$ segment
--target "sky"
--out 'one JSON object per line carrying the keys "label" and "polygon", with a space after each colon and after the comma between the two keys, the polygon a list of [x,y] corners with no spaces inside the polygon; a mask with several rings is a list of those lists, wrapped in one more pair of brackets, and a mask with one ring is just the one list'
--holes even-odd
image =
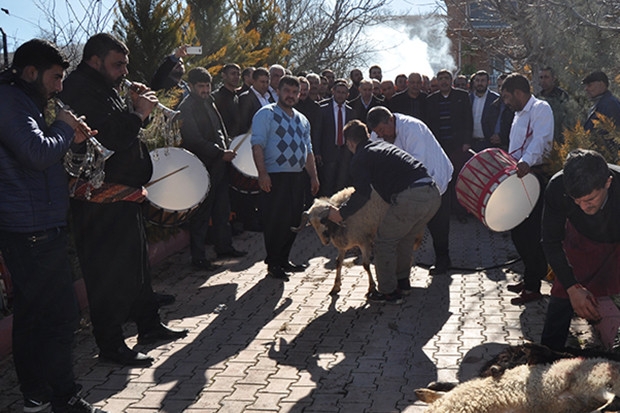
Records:
{"label": "sky", "polygon": [[[452,69],[455,63],[448,58],[446,44],[433,44],[429,46],[430,39],[437,43],[437,33],[429,32],[428,27],[438,27],[434,23],[411,21],[400,23],[394,22],[388,25],[382,25],[370,28],[366,34],[369,38],[368,43],[379,49],[376,56],[369,59],[368,65],[379,64],[383,69],[384,79],[394,79],[397,74],[415,72],[431,75],[439,69],[444,67]],[[49,27],[47,18],[37,5],[57,3],[55,13],[60,21],[68,22],[64,0],[0,0],[0,8],[8,10],[9,14],[0,10],[0,26],[7,35],[8,50],[13,50],[20,44],[30,39],[41,35],[40,27]],[[438,11],[437,0],[391,0],[390,7],[397,13],[416,15]],[[77,10],[83,10],[84,5],[91,4],[91,0],[73,0],[69,2]],[[97,0],[98,5],[104,9],[114,4],[116,0]],[[367,75],[367,68],[362,67],[363,73]]]}

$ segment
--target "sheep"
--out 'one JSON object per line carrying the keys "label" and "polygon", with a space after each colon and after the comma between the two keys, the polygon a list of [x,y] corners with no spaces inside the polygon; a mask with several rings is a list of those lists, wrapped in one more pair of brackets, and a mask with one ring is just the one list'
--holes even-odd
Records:
{"label": "sheep", "polygon": [[493,377],[479,378],[464,382],[430,404],[427,413],[529,413],[534,412],[557,413],[588,413],[608,406],[620,392],[620,363],[601,358],[564,358],[550,364],[520,365],[504,372],[499,379]]}
{"label": "sheep", "polygon": [[373,242],[379,225],[389,208],[389,204],[383,200],[377,192],[373,190],[369,199],[365,205],[339,225],[327,219],[330,205],[338,208],[349,200],[355,189],[349,186],[328,198],[315,199],[313,205],[303,213],[300,226],[296,228],[290,228],[297,233],[308,224],[313,226],[323,245],[327,245],[331,242],[338,250],[338,255],[336,265],[336,278],[330,295],[337,295],[341,289],[341,270],[346,252],[356,246],[360,248],[362,255],[362,264],[368,276],[369,286],[368,293],[375,291],[376,286],[370,268],[370,260]]}
{"label": "sheep", "polygon": [[[478,374],[479,378],[491,377],[496,380],[500,379],[504,372],[518,366],[525,365],[549,364],[561,359],[582,357],[583,358],[602,358],[613,361],[620,361],[620,355],[615,353],[611,353],[594,349],[566,348],[564,352],[554,351],[543,345],[527,342],[519,345],[506,346],[506,348],[483,365]],[[432,382],[426,388],[414,390],[418,399],[428,404],[432,403],[456,387],[459,383],[445,382]],[[620,410],[620,398],[615,398],[613,402],[603,410],[605,411],[615,411]]]}

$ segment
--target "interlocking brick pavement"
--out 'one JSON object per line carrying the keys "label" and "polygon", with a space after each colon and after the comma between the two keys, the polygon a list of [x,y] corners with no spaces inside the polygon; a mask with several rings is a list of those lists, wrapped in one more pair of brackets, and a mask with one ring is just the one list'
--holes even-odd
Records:
{"label": "interlocking brick pavement", "polygon": [[[507,344],[519,344],[526,340],[539,341],[547,299],[516,308],[508,301],[515,296],[506,290],[506,284],[517,280],[522,267],[520,262],[506,263],[517,258],[509,234],[491,232],[472,218],[465,224],[453,220],[451,231],[451,254],[454,268],[449,275],[430,277],[425,266],[434,262],[428,236],[417,254],[418,265],[411,272],[413,292],[401,306],[366,304],[367,279],[362,267],[354,264],[354,257],[347,258],[343,271],[343,286],[339,297],[329,297],[335,272],[336,249],[321,245],[311,227],[300,232],[294,248],[293,261],[309,261],[310,266],[305,273],[295,274],[287,284],[267,277],[261,233],[247,232],[235,237],[235,247],[249,251],[248,257],[223,261],[224,267],[213,274],[192,270],[188,250],[172,255],[153,269],[155,290],[175,294],[177,303],[162,309],[162,317],[171,326],[191,329],[187,338],[158,346],[137,346],[135,327],[130,324],[125,327],[129,345],[147,352],[157,360],[151,368],[125,368],[97,361],[97,349],[87,327],[77,332],[75,348],[75,371],[87,399],[110,412],[144,413],[153,412],[235,413],[240,412],[329,412],[360,413],[423,412],[426,405],[416,400],[414,389],[434,380],[455,381],[471,378],[483,363]],[[11,359],[0,361],[0,412],[21,412],[22,402]],[[583,323],[575,328],[576,340],[588,340],[587,326]],[[549,285],[544,282],[543,292],[548,295]]]}

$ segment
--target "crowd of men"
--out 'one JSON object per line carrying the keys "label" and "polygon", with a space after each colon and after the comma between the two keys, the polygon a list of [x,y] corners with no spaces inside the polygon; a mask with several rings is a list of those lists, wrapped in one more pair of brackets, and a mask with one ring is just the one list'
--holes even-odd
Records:
{"label": "crowd of men", "polygon": [[[437,261],[430,269],[431,276],[444,275],[451,267],[449,248],[450,214],[466,221],[467,214],[454,197],[456,176],[471,154],[492,147],[505,148],[515,159],[518,178],[533,173],[539,181],[542,194],[529,217],[510,232],[524,266],[523,282],[507,287],[518,294],[511,302],[517,306],[541,298],[540,285],[550,263],[557,276],[543,332],[543,343],[560,350],[564,345],[572,312],[594,321],[600,318],[595,297],[620,293],[620,278],[616,266],[620,233],[617,228],[618,168],[607,164],[598,153],[577,150],[568,157],[564,171],[551,178],[541,168],[554,140],[562,141],[561,128],[569,122],[565,108],[568,95],[558,87],[552,68],[540,70],[541,93],[535,97],[529,79],[517,73],[498,77],[499,94],[489,89],[489,73],[480,70],[469,79],[441,69],[432,80],[415,72],[384,81],[379,65],[370,67],[368,80],[358,68],[350,71],[350,81],[336,78],[333,72],[289,74],[283,66],[243,69],[231,63],[222,67],[222,86],[212,94],[212,75],[203,67],[184,71],[185,45],[166,58],[149,86],[134,82],[126,100],[119,92],[128,73],[129,49],[116,37],[101,32],[87,40],[80,65],[63,80],[68,63],[54,43],[34,39],[17,48],[11,67],[0,75],[0,115],[5,126],[0,132],[0,249],[14,280],[14,358],[26,412],[43,412],[51,406],[54,413],[103,412],[82,399],[72,371],[71,345],[77,313],[67,252],[67,215],[71,207],[72,230],[87,290],[94,335],[101,359],[124,365],[149,366],[154,359],[125,345],[122,324],[135,321],[140,345],[184,338],[188,331],[169,328],[159,320],[158,306],[175,298],[153,293],[147,255],[147,244],[141,205],[154,166],[139,133],[158,102],[154,89],[182,88],[185,97],[179,106],[183,146],[198,156],[211,174],[211,190],[189,223],[193,267],[209,272],[219,267],[206,258],[205,242],[210,231],[217,257],[242,257],[247,253],[234,248],[229,219],[231,208],[241,215],[245,206],[249,221],[257,213],[264,236],[268,276],[287,282],[290,272],[305,271],[306,265],[288,260],[302,212],[315,195],[329,196],[348,185],[356,188],[353,197],[339,209],[332,208],[324,219],[339,224],[363,206],[374,189],[390,206],[377,232],[374,254],[378,285],[368,296],[370,302],[398,303],[412,290],[409,281],[415,237],[428,225]],[[69,197],[68,181],[62,162],[71,145],[78,153],[92,136],[115,154],[105,162],[105,181],[99,192]],[[237,149],[230,146],[231,137],[246,134],[257,173],[253,190],[244,187],[246,198],[231,206],[229,186]],[[584,127],[593,131],[599,113],[620,122],[620,102],[608,91],[609,81],[604,72],[593,72],[582,80],[593,105]],[[46,103],[58,94],[73,110],[58,109],[54,123],[45,123]],[[73,186],[89,184],[79,179]]]}

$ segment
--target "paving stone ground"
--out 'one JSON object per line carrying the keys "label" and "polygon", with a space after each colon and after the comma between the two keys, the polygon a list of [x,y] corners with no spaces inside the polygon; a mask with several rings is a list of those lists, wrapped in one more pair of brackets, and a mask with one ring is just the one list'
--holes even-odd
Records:
{"label": "paving stone ground", "polygon": [[[506,284],[517,281],[522,268],[508,233],[492,233],[471,217],[467,223],[451,222],[451,254],[454,268],[448,275],[430,277],[426,268],[434,259],[428,235],[417,255],[417,266],[412,269],[411,279],[414,290],[402,305],[368,305],[365,300],[368,284],[364,271],[351,255],[345,262],[342,291],[337,297],[328,296],[334,279],[336,250],[330,246],[322,246],[311,227],[300,233],[294,247],[293,261],[309,261],[310,268],[285,283],[266,277],[262,233],[246,232],[234,238],[236,248],[249,251],[247,258],[222,261],[224,267],[214,274],[192,270],[188,250],[173,255],[153,269],[155,290],[176,295],[176,303],[162,309],[162,319],[172,326],[191,330],[185,339],[158,346],[137,346],[135,326],[129,324],[126,329],[129,344],[157,359],[151,368],[125,368],[97,361],[97,350],[87,324],[76,334],[75,371],[88,400],[108,411],[134,413],[161,412],[227,413],[250,412],[364,413],[423,412],[426,406],[416,398],[413,390],[435,380],[454,381],[471,378],[485,361],[500,351],[503,345],[539,341],[550,285],[544,282],[545,299],[522,306],[511,306]],[[22,401],[10,356],[0,362],[0,413],[22,412]],[[575,340],[588,340],[589,328],[584,324],[574,326]]]}

